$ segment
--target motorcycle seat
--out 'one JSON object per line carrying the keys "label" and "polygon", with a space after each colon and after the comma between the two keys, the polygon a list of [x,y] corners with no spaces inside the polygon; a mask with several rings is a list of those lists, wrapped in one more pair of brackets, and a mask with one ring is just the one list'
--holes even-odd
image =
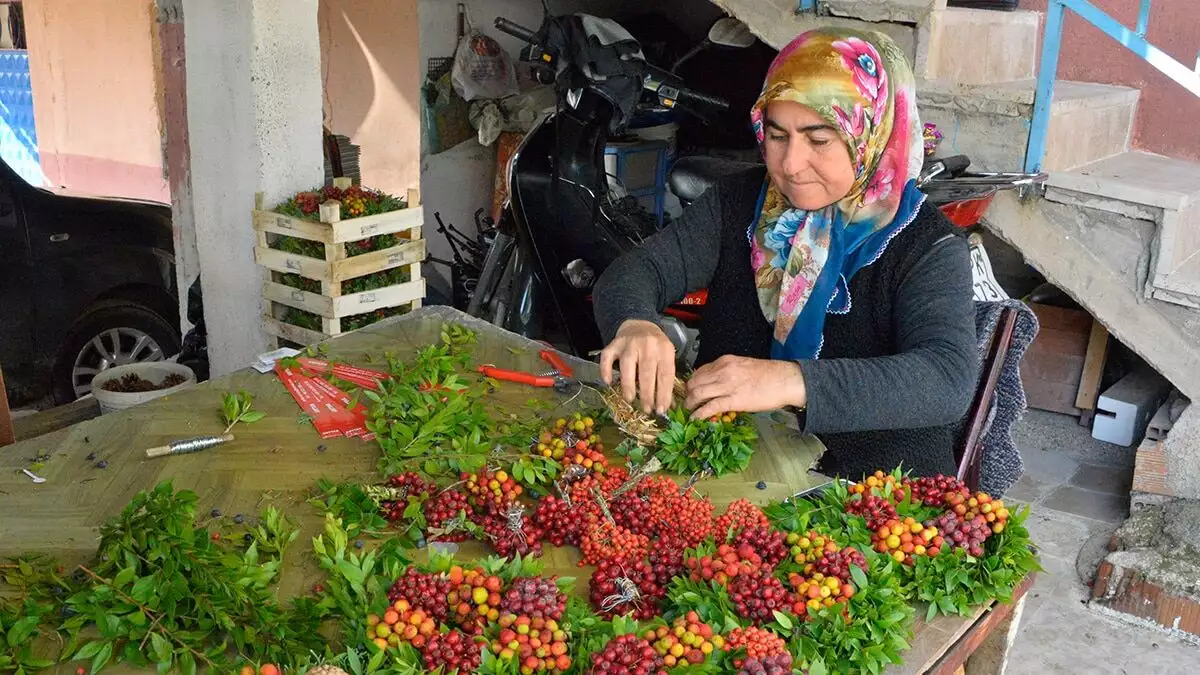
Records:
{"label": "motorcycle seat", "polygon": [[668,183],[671,190],[685,205],[696,200],[710,187],[723,177],[739,173],[763,165],[708,156],[696,155],[679,158],[674,164],[670,172]]}

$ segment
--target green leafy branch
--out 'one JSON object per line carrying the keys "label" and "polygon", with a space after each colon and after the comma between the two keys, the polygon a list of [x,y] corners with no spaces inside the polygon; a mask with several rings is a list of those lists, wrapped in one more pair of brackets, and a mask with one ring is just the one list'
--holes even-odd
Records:
{"label": "green leafy branch", "polygon": [[251,410],[253,396],[245,390],[240,390],[235,393],[225,393],[222,397],[222,404],[223,420],[227,425],[222,434],[228,434],[238,422],[248,423],[256,422],[266,417],[264,412]]}

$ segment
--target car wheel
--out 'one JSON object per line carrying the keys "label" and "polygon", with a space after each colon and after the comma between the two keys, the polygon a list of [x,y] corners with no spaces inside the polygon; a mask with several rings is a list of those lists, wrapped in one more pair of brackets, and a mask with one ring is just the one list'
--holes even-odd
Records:
{"label": "car wheel", "polygon": [[76,322],[65,340],[54,370],[52,383],[55,401],[59,404],[69,403],[91,392],[91,380],[106,368],[133,363],[165,360],[179,352],[180,342],[177,329],[155,312],[145,306],[125,301],[97,305]]}

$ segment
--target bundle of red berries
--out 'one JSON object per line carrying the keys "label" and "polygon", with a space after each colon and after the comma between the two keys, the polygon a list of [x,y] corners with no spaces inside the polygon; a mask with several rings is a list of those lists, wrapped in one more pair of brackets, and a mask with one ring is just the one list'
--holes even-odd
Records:
{"label": "bundle of red berries", "polygon": [[719,541],[728,536],[735,536],[744,529],[755,527],[770,527],[770,522],[762,510],[747,500],[739,499],[731,502],[723,515],[716,520],[715,527],[715,533]]}
{"label": "bundle of red berries", "polygon": [[833,552],[827,551],[817,561],[814,566],[814,570],[828,577],[834,577],[848,583],[851,579],[850,566],[858,566],[863,572],[867,572],[868,566],[865,557],[860,551],[847,545],[839,551]]}
{"label": "bundle of red berries", "polygon": [[441,668],[445,672],[469,673],[478,669],[482,659],[482,650],[479,643],[459,630],[452,630],[446,633],[436,633],[430,637],[421,652],[426,668],[430,671],[435,671]]}
{"label": "bundle of red berries", "polygon": [[986,493],[978,492],[973,496],[959,492],[946,494],[945,499],[947,507],[963,521],[972,521],[979,517],[983,518],[993,533],[1000,533],[1006,528],[1009,513],[1002,500],[994,500]]}
{"label": "bundle of red berries", "polygon": [[580,542],[581,558],[579,566],[596,565],[606,560],[627,559],[643,559],[649,551],[649,538],[644,535],[635,534],[607,519],[599,519],[585,524]]}
{"label": "bundle of red berries", "polygon": [[872,534],[872,545],[877,552],[889,554],[895,561],[912,565],[915,556],[935,556],[939,554],[944,541],[941,528],[928,523],[924,525],[907,516],[903,521],[899,520],[891,520]]}
{"label": "bundle of red berries", "polygon": [[501,611],[520,616],[526,616],[531,618],[557,620],[561,619],[566,609],[567,597],[560,590],[554,579],[541,577],[521,577],[514,580],[507,591],[502,597],[500,607]]}
{"label": "bundle of red berries", "polygon": [[728,593],[738,615],[757,623],[771,622],[775,611],[785,611],[792,606],[792,597],[779,579],[765,571],[752,575],[739,575],[728,582]]}
{"label": "bundle of red berries", "polygon": [[652,538],[658,536],[659,530],[660,515],[646,512],[651,509],[645,493],[638,490],[631,490],[611,500],[608,504],[609,510],[616,524],[635,534],[648,536]]}
{"label": "bundle of red berries", "polygon": [[666,675],[664,659],[649,642],[632,634],[614,637],[601,651],[594,655],[592,667],[590,671],[591,675]]}
{"label": "bundle of red berries", "polygon": [[983,557],[983,545],[986,540],[993,532],[982,514],[976,515],[973,519],[965,520],[953,512],[946,512],[926,524],[930,527],[934,528],[942,534],[940,538],[944,537],[945,543],[950,544],[953,548],[966,550],[970,556]]}
{"label": "bundle of red berries", "polygon": [[744,655],[738,655],[734,660],[734,667],[741,669],[749,659],[756,659],[760,660],[775,656],[789,654],[786,643],[781,637],[770,631],[759,627],[735,628],[726,639],[725,651],[736,652],[744,649]]}
{"label": "bundle of red berries", "polygon": [[691,547],[691,543],[677,532],[667,532],[651,541],[647,560],[652,568],[657,579],[668,580],[681,574],[686,568],[684,562],[684,555],[686,550]]}
{"label": "bundle of red berries", "polygon": [[663,658],[665,666],[669,668],[702,665],[714,651],[721,650],[725,643],[723,637],[716,633],[711,626],[701,621],[696,612],[692,611],[677,619],[669,626],[664,625],[654,629],[648,629],[643,634],[643,638],[648,641]]}
{"label": "bundle of red berries", "polygon": [[568,670],[571,666],[566,633],[555,620],[505,614],[499,620],[500,631],[492,646],[493,651],[501,661],[516,661],[520,666],[520,671],[525,675],[542,672],[560,672]]}
{"label": "bundle of red berries", "polygon": [[532,517],[533,524],[544,532],[547,539],[555,546],[579,546],[581,524],[579,517],[568,505],[565,501],[553,495],[546,495],[539,503]]}
{"label": "bundle of red berries", "polygon": [[493,472],[486,467],[475,474],[462,474],[461,478],[464,482],[470,504],[481,514],[492,516],[503,516],[523,491],[522,487],[503,470]]}
{"label": "bundle of red berries", "polygon": [[863,516],[866,520],[868,528],[875,530],[881,527],[886,523],[897,518],[896,508],[890,500],[876,495],[864,495],[854,496],[847,500],[844,507],[845,512],[854,515]]}
{"label": "bundle of red berries", "polygon": [[414,567],[408,567],[405,571],[394,583],[388,591],[388,600],[393,603],[401,599],[407,600],[413,607],[421,610],[439,622],[445,622],[449,614],[449,606],[448,598],[452,585],[450,578],[446,575],[422,573]]}
{"label": "bundle of red berries", "polygon": [[712,580],[725,585],[729,580],[742,575],[754,576],[764,569],[764,561],[753,548],[745,544],[737,548],[727,544],[721,544],[712,555],[686,558],[684,562],[690,573],[690,578],[694,581],[705,581]]}
{"label": "bundle of red berries", "polygon": [[748,546],[758,554],[766,565],[773,568],[789,556],[786,534],[769,527],[755,526],[744,529],[730,542],[735,549],[740,550],[742,546]]}
{"label": "bundle of red berries", "polygon": [[738,672],[738,675],[784,675],[792,672],[792,658],[789,652],[761,658],[747,658]]}
{"label": "bundle of red berries", "polygon": [[508,513],[500,517],[490,516],[484,519],[483,528],[485,539],[499,557],[506,558],[517,556],[540,556],[543,551],[542,539],[544,535],[543,531],[526,518],[517,505],[512,504]]}
{"label": "bundle of red berries", "polygon": [[446,488],[424,503],[423,512],[426,523],[426,540],[431,541],[456,542],[466,540],[469,535],[465,528],[457,527],[458,523],[468,521],[473,514],[467,495],[456,490]]}
{"label": "bundle of red berries", "polygon": [[789,584],[796,592],[793,601],[792,611],[798,616],[806,620],[823,608],[848,601],[855,595],[855,589],[852,583],[835,577],[828,577],[817,571],[808,577],[795,573],[789,574]]}
{"label": "bundle of red berries", "polygon": [[398,489],[403,490],[407,496],[426,498],[432,495],[437,489],[436,483],[425,479],[419,474],[415,472],[406,472],[401,474],[393,475],[387,481],[389,486]]}
{"label": "bundle of red berries", "polygon": [[966,484],[956,478],[940,474],[930,477],[922,477],[914,480],[907,477],[902,480],[903,484],[911,489],[913,502],[918,501],[927,506],[941,506],[946,503],[946,498],[951,494],[961,494],[965,497],[970,497],[970,491]]}
{"label": "bundle of red berries", "polygon": [[659,614],[659,603],[665,595],[665,589],[658,582],[649,563],[639,559],[617,559],[601,561],[589,581],[589,599],[596,612],[607,619],[632,612],[634,619],[647,620]]}

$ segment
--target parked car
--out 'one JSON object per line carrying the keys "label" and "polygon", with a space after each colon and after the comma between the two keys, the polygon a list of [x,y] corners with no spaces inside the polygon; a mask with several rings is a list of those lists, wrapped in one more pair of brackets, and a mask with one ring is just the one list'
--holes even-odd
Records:
{"label": "parked car", "polygon": [[79,196],[32,187],[5,163],[0,162],[0,358],[11,402],[22,403],[50,395],[60,405],[89,393],[93,376],[114,365],[166,359],[180,351],[180,328],[170,208],[166,205],[133,200]]}

